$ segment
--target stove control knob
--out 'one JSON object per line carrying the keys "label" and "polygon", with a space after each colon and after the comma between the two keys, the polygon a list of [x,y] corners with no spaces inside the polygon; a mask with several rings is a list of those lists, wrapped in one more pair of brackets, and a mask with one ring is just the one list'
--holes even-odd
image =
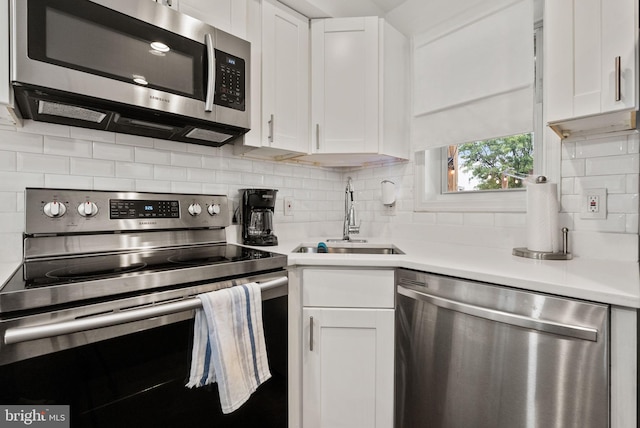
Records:
{"label": "stove control knob", "polygon": [[66,206],[62,203],[55,201],[46,203],[43,209],[45,215],[52,218],[62,217],[66,212]]}
{"label": "stove control knob", "polygon": [[200,204],[196,203],[189,205],[188,210],[189,214],[192,216],[197,216],[201,214],[202,210]]}
{"label": "stove control knob", "polygon": [[79,215],[83,217],[91,217],[95,216],[98,212],[98,208],[96,204],[92,202],[88,201],[79,205],[77,210]]}
{"label": "stove control knob", "polygon": [[214,216],[220,213],[221,209],[220,210],[220,205],[215,203],[210,205],[209,205],[207,210],[210,215],[213,216]]}

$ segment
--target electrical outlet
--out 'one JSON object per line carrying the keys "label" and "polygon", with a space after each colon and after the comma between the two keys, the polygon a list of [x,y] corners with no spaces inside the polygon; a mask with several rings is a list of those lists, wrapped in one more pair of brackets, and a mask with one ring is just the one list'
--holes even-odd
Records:
{"label": "electrical outlet", "polygon": [[284,200],[284,215],[287,216],[293,216],[294,202],[292,197],[285,197]]}
{"label": "electrical outlet", "polygon": [[585,219],[606,219],[607,215],[607,193],[606,188],[598,188],[596,189],[584,189],[582,194],[581,203],[581,211],[580,218]]}

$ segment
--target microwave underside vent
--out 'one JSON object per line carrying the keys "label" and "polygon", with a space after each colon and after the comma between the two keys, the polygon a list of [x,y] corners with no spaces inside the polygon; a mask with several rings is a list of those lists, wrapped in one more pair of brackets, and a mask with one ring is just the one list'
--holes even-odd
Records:
{"label": "microwave underside vent", "polygon": [[217,147],[231,142],[246,133],[248,129],[196,119],[172,113],[162,112],[141,107],[116,103],[75,94],[41,88],[28,87],[14,82],[15,95],[20,110],[24,118],[33,120],[115,132]]}
{"label": "microwave underside vent", "polygon": [[42,115],[49,115],[88,121],[88,122],[101,123],[107,115],[102,112],[96,111],[81,107],[40,100],[38,102],[38,113]]}

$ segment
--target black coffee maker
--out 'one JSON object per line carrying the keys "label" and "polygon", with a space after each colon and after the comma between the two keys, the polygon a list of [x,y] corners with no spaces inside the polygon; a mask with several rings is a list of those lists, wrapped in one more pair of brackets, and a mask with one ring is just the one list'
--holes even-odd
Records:
{"label": "black coffee maker", "polygon": [[273,217],[277,190],[273,189],[242,189],[242,227],[243,243],[247,245],[262,246],[273,246],[278,244],[277,238],[273,233]]}

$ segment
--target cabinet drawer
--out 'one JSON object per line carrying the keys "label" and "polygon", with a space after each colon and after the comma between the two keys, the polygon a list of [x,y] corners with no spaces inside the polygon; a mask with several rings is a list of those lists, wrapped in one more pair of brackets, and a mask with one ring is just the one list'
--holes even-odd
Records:
{"label": "cabinet drawer", "polygon": [[302,298],[304,306],[366,308],[394,308],[394,270],[356,269],[304,269],[302,276]]}

